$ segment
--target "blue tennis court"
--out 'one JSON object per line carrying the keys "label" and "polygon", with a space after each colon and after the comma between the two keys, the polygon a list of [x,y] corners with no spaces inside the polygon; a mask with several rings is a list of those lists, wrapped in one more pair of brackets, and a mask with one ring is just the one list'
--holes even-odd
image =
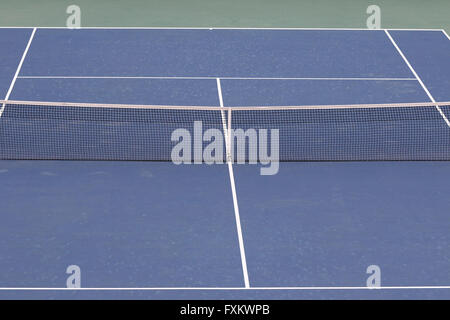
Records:
{"label": "blue tennis court", "polygon": [[[4,298],[41,297],[90,298],[216,299],[399,298],[450,298],[450,201],[448,194],[450,170],[450,40],[443,30],[246,29],[141,29],[91,28],[73,30],[58,28],[0,28],[0,97],[4,100],[0,118],[0,215],[0,296]],[[260,165],[240,164],[173,164],[169,160],[170,132],[177,127],[166,124],[169,115],[162,113],[155,118],[139,111],[116,111],[106,108],[93,112],[34,105],[13,105],[14,101],[207,107],[256,107],[236,120],[245,128],[260,120],[280,129],[280,167],[277,175],[260,175]],[[446,103],[429,107],[360,110],[350,109],[286,113],[282,123],[274,113],[257,112],[257,108],[274,106],[435,103]],[[73,264],[81,267],[81,290],[66,290],[67,268]],[[373,290],[366,287],[367,267],[377,265],[381,271],[381,288]],[[304,122],[303,132],[286,121]],[[214,122],[220,130],[222,124],[219,117]],[[148,135],[157,142],[148,145]]]}

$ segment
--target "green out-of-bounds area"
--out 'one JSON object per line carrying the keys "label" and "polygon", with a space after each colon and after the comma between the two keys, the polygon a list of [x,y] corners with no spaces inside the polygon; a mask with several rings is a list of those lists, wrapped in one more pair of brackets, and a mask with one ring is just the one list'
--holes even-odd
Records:
{"label": "green out-of-bounds area", "polygon": [[450,29],[450,0],[378,0],[374,1],[358,0],[193,0],[0,0],[0,26],[64,27],[68,16],[67,9],[70,5],[77,5],[81,10],[81,27],[217,27],[238,27],[335,28],[366,28],[369,15],[366,9],[373,4],[380,8],[381,28],[408,28],[445,29],[448,33]]}

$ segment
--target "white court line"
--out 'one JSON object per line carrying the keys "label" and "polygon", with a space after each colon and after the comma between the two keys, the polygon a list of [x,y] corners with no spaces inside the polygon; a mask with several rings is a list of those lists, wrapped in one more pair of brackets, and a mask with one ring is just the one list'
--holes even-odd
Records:
{"label": "white court line", "polygon": [[0,288],[0,291],[184,291],[197,291],[201,290],[210,291],[279,291],[283,290],[294,291],[309,291],[326,290],[330,291],[339,290],[367,290],[371,291],[390,290],[446,290],[450,289],[450,286],[387,286],[375,287],[353,286],[331,286],[305,287],[297,286],[299,287],[292,286],[294,287],[126,287],[122,288],[106,287],[67,288],[61,287],[60,288],[56,287],[7,287]]}
{"label": "white court line", "polygon": [[441,29],[441,30],[448,39],[450,40],[450,36],[448,35],[444,29]]}
{"label": "white court line", "polygon": [[[432,102],[436,102],[435,100],[423,82],[406,57],[391,36],[388,30],[385,30],[386,35],[388,36],[390,40],[409,68],[414,75],[417,79],[417,80],[420,84],[427,95]],[[448,126],[450,127],[450,122],[439,106],[436,106],[436,108]]]}
{"label": "white court line", "polygon": [[[19,74],[25,58],[29,49],[37,28],[34,28],[31,34],[28,42],[21,59],[17,68],[15,74],[8,90],[4,99],[6,101],[8,100]],[[1,117],[3,113],[5,108],[5,104],[4,103],[0,109],[0,117]]]}
{"label": "white court line", "polygon": [[[231,152],[229,143],[231,140],[231,128],[227,128],[224,113],[225,112],[221,111],[224,134],[226,135],[227,143],[226,142],[227,156],[227,162],[231,187],[235,217],[239,244],[241,260],[243,274],[244,280],[245,288],[249,288],[250,286],[246,258],[240,218],[239,209],[237,198],[234,175],[232,164]],[[221,85],[219,77],[216,80],[219,99],[220,107],[224,108],[223,99]],[[229,108],[227,112],[232,112]]]}
{"label": "white court line", "polygon": [[[72,31],[83,29],[87,30],[92,29],[102,29],[109,30],[107,29],[134,30],[147,30],[145,29],[154,30],[315,30],[322,31],[320,30],[341,31],[367,31],[371,32],[376,31],[382,31],[383,29],[354,28],[325,28],[280,27],[212,27],[214,26],[206,27],[130,27],[98,27],[90,26],[82,27],[75,29],[70,29],[66,27],[56,27],[40,26],[36,27],[22,26],[3,26],[5,27],[0,27],[0,29],[28,29],[32,28],[47,29],[66,29]],[[387,30],[400,31],[440,31],[443,29],[427,28],[394,28]]]}
{"label": "white court line", "polygon": [[347,77],[349,78],[341,77],[232,77],[192,76],[19,76],[19,78],[26,79],[170,79],[193,80],[215,80],[219,78],[223,80],[316,80],[357,81],[417,81],[417,78],[378,78],[374,77],[370,78],[366,77]]}

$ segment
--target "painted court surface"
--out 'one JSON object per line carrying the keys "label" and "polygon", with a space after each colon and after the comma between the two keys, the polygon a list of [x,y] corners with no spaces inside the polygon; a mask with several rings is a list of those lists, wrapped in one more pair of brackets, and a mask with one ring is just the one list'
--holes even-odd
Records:
{"label": "painted court surface", "polygon": [[[450,200],[448,196],[450,165],[448,161],[333,161],[281,162],[278,175],[261,176],[258,165],[176,165],[167,161],[58,161],[0,160],[0,297],[79,297],[216,298],[450,298]],[[273,106],[450,102],[450,40],[442,30],[347,30],[203,29],[116,29],[0,28],[0,97],[5,100],[87,103],[202,106]],[[387,125],[377,131],[395,134],[413,153],[408,160],[421,152],[419,160],[448,156],[417,144],[426,132],[433,147],[450,135],[450,105],[439,109],[429,109],[434,136],[420,118],[400,131]],[[12,135],[8,117],[12,109],[7,104],[0,119],[0,144],[4,150],[24,145],[19,132],[27,130],[27,122],[15,126],[16,134]],[[324,144],[321,149],[328,157],[349,145],[362,143],[371,130],[364,126],[351,128],[352,135],[339,138],[333,146]],[[66,286],[68,265],[81,266],[83,291],[52,290]],[[51,128],[34,126],[28,137],[30,148],[45,141],[48,132],[59,132],[56,121]],[[377,264],[382,270],[381,289],[368,290],[366,268]],[[330,134],[325,126],[310,135]],[[302,140],[281,134],[282,141]],[[62,136],[70,143],[72,137]]]}

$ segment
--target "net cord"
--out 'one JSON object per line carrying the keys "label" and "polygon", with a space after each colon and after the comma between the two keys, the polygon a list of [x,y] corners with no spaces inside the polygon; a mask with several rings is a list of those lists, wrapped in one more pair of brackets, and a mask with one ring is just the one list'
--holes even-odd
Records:
{"label": "net cord", "polygon": [[239,110],[243,111],[247,110],[251,111],[256,110],[310,110],[333,109],[353,109],[382,108],[433,107],[450,106],[450,101],[446,102],[432,102],[402,103],[366,104],[331,105],[309,105],[287,106],[229,106],[225,107],[215,106],[192,106],[170,105],[149,105],[127,104],[110,104],[88,103],[56,102],[29,101],[5,100],[0,100],[0,104],[3,108],[8,105],[38,106],[57,107],[106,108],[131,109],[147,109],[170,110],[197,110],[201,111],[228,110]]}

